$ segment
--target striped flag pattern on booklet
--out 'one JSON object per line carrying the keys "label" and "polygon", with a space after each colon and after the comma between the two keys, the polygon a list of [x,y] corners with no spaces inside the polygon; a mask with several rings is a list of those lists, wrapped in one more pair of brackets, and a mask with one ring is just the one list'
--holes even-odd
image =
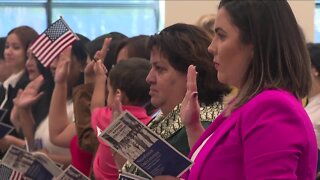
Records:
{"label": "striped flag pattern on booklet", "polygon": [[67,47],[79,38],[72,32],[72,31],[66,23],[61,17],[60,19],[51,24],[49,28],[44,31],[32,44],[30,48],[32,52],[45,67],[48,67],[55,58]]}
{"label": "striped flag pattern on booklet", "polygon": [[24,180],[24,178],[22,173],[15,170],[3,164],[0,164],[0,178],[4,180]]}

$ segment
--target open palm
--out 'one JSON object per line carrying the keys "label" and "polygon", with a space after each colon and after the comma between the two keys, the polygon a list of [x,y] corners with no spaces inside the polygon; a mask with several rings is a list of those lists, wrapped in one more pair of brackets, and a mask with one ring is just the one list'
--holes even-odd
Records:
{"label": "open palm", "polygon": [[71,59],[71,46],[69,46],[60,54],[59,54],[58,58],[57,67],[55,73],[55,78],[54,76],[55,83],[66,83],[69,75],[69,66]]}
{"label": "open palm", "polygon": [[181,104],[180,116],[181,118],[182,123],[187,127],[189,127],[193,125],[194,124],[199,122],[200,114],[200,108],[198,100],[197,88],[197,84],[196,80],[197,76],[197,73],[195,69],[195,66],[191,65],[188,67],[187,82],[187,91],[185,96]]}
{"label": "open palm", "polygon": [[20,108],[27,108],[32,106],[43,94],[43,92],[39,92],[40,87],[43,85],[44,81],[44,79],[42,75],[39,76],[28,84],[24,90],[20,90],[17,96],[14,100],[14,104],[18,106]]}
{"label": "open palm", "polygon": [[109,47],[112,39],[110,38],[105,38],[102,48],[95,53],[94,60],[90,61],[86,66],[84,71],[85,73],[85,82],[86,84],[90,83],[94,83],[97,76],[102,75],[102,76],[106,76],[107,71],[103,63],[103,61],[105,58],[109,50]]}

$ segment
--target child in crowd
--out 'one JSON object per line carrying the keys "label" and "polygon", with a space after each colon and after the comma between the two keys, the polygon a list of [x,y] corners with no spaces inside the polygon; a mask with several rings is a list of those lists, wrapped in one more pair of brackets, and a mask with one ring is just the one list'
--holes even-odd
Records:
{"label": "child in crowd", "polygon": [[[129,61],[121,61],[111,69],[107,82],[108,97],[107,100],[107,107],[97,108],[93,111],[92,118],[92,127],[97,135],[106,128],[108,127],[112,120],[112,108],[115,98],[120,98],[123,105],[122,109],[130,112],[145,124],[146,124],[152,119],[147,114],[144,105],[150,101],[149,90],[149,86],[145,80],[151,67],[151,66],[148,60],[140,58],[129,58]],[[113,158],[111,150],[108,144],[99,139],[99,146],[95,157],[93,166],[94,174],[97,179],[116,179],[118,176],[118,170]]]}

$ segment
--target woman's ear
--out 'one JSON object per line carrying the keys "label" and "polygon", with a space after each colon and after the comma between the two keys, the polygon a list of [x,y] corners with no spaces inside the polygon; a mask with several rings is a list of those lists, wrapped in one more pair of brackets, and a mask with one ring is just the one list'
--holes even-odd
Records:
{"label": "woman's ear", "polygon": [[122,97],[121,98],[122,95],[122,91],[120,89],[116,89],[115,95],[120,95],[121,99]]}

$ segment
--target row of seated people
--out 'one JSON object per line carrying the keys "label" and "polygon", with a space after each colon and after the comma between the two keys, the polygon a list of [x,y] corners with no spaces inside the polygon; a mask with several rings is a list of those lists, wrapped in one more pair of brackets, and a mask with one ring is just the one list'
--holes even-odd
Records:
{"label": "row of seated people", "polygon": [[[318,93],[317,87],[319,72],[316,60],[320,50],[319,45],[308,44],[313,67],[303,66],[309,60],[302,34],[297,24],[289,23],[288,27],[296,30],[295,38],[287,39],[303,46],[296,49],[302,56],[289,58],[278,51],[279,55],[265,62],[258,58],[258,47],[253,50],[251,45],[264,46],[251,39],[248,43],[239,38],[244,32],[241,25],[225,20],[236,13],[243,12],[252,5],[258,8],[276,6],[280,9],[268,8],[269,11],[285,10],[292,13],[290,8],[278,2],[268,3],[258,6],[254,2],[244,1],[242,6],[231,9],[226,8],[235,5],[227,1],[221,1],[215,26],[215,33],[213,37],[197,26],[179,23],[165,28],[161,32],[151,36],[139,36],[128,38],[121,33],[113,32],[97,38],[92,41],[78,33],[80,39],[58,56],[47,70],[27,47],[39,34],[27,26],[18,27],[9,32],[5,40],[4,56],[5,68],[1,94],[1,108],[7,108],[9,112],[2,122],[15,126],[15,132],[2,138],[0,142],[1,149],[5,151],[12,144],[21,147],[27,146],[32,151],[41,151],[53,160],[66,166],[71,163],[86,175],[96,179],[117,179],[120,170],[145,176],[141,171],[118,155],[114,155],[108,144],[98,138],[100,131],[108,127],[112,119],[112,113],[114,109],[128,110],[151,129],[158,134],[180,152],[187,156],[191,153],[190,158],[196,162],[184,178],[193,179],[214,177],[219,178],[223,177],[244,179],[248,177],[268,177],[259,171],[276,159],[263,159],[264,165],[245,168],[257,169],[246,174],[231,168],[236,173],[225,173],[225,169],[215,173],[208,170],[209,164],[213,162],[213,168],[219,166],[219,157],[226,158],[223,165],[231,162],[228,151],[233,152],[239,162],[244,158],[251,158],[252,163],[258,163],[259,154],[277,147],[286,148],[283,152],[289,151],[293,142],[305,147],[299,152],[306,162],[311,163],[304,169],[298,164],[299,172],[288,170],[288,179],[293,174],[300,178],[313,179],[316,172],[316,140],[310,120],[302,106],[301,99],[307,95],[310,97],[306,108],[317,132],[316,98]],[[213,150],[217,155],[208,157],[211,162],[202,162],[202,158],[207,151],[203,151],[219,133],[225,133],[221,129],[228,127],[228,123],[234,121],[238,123],[229,127],[226,134],[221,134],[220,144],[226,151]],[[270,68],[283,68],[284,60],[293,62],[280,73],[269,74]],[[258,73],[261,77],[274,75],[273,79],[264,79],[256,86]],[[271,169],[281,168],[281,160],[289,156],[280,156],[278,165],[273,165]],[[266,130],[270,130],[273,138],[272,143],[266,134]],[[244,150],[253,152],[247,156],[240,155]],[[311,92],[308,85],[311,81],[310,73],[313,77]],[[236,97],[230,87],[238,88]],[[283,61],[274,64],[278,57],[283,57]],[[300,72],[299,77],[292,73],[293,69]],[[295,138],[288,139],[286,133],[291,133]],[[272,120],[280,118],[280,126]],[[259,63],[266,65],[265,69],[260,69]],[[292,43],[282,43],[283,48]],[[248,58],[257,63],[247,63]],[[239,141],[229,145],[233,139]],[[293,165],[298,163],[292,163],[288,166],[293,169]],[[302,84],[301,77],[304,77],[305,84]],[[293,118],[295,123],[286,121]],[[278,128],[288,128],[285,132]],[[301,143],[307,139],[309,144]],[[280,18],[287,18],[282,13]],[[250,90],[255,87],[257,92]],[[281,177],[280,173],[273,176]],[[247,15],[249,19],[255,16]],[[299,89],[294,84],[299,83]],[[205,168],[200,173],[199,168]],[[281,104],[276,107],[275,102]],[[233,144],[235,149],[230,149]],[[232,168],[237,168],[235,163]],[[254,11],[253,13],[265,13]],[[157,177],[160,179],[169,177]],[[312,158],[312,162],[307,161]]]}

